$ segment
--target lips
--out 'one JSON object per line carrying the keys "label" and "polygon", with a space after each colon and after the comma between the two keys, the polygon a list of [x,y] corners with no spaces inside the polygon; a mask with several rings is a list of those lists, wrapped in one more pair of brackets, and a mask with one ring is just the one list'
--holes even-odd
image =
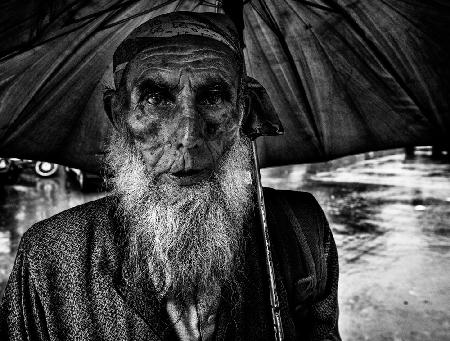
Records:
{"label": "lips", "polygon": [[209,169],[190,169],[188,170],[184,170],[173,173],[168,174],[168,177],[173,181],[180,185],[185,186],[192,185],[206,179],[210,176],[211,172]]}
{"label": "lips", "polygon": [[191,169],[193,170],[188,170],[186,171],[184,170],[170,174],[176,177],[181,178],[185,177],[194,176],[199,174],[204,170],[195,170]]}

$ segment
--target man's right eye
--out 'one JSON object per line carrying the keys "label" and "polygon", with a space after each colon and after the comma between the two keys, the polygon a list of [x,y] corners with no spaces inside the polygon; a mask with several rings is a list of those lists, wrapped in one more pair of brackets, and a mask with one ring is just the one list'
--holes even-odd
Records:
{"label": "man's right eye", "polygon": [[169,98],[161,93],[159,92],[152,92],[148,94],[147,94],[144,99],[147,103],[153,106],[164,105],[166,105],[170,103],[170,98]]}

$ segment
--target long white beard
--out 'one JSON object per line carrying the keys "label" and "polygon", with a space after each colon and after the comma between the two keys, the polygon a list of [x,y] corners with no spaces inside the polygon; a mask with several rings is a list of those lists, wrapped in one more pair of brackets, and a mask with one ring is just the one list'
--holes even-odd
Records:
{"label": "long white beard", "polygon": [[119,196],[121,213],[128,223],[129,247],[129,259],[133,267],[134,277],[139,280],[150,280],[161,297],[168,295],[175,296],[183,300],[199,292],[207,293],[212,288],[227,287],[234,291],[236,280],[235,276],[241,265],[244,241],[243,227],[252,208],[251,163],[250,142],[242,136],[224,155],[213,176],[209,181],[186,187],[166,183],[158,184],[147,170],[139,155],[135,152],[121,135],[117,134],[112,140],[108,161],[110,168],[114,170],[115,176],[113,180],[115,191]]}

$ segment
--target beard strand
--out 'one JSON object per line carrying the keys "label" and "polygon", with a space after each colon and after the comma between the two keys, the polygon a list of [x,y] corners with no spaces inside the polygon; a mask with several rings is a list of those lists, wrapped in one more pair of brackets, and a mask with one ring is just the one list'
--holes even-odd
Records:
{"label": "beard strand", "polygon": [[119,212],[126,222],[129,239],[128,258],[134,278],[140,281],[150,281],[161,298],[169,295],[186,302],[190,297],[199,293],[205,294],[226,287],[234,293],[237,288],[237,275],[241,268],[244,248],[244,226],[252,209],[251,149],[249,140],[241,136],[222,157],[210,180],[190,186],[179,186],[173,183],[157,183],[155,176],[148,172],[143,161],[126,137],[116,133],[110,146],[107,162],[114,175],[112,179],[115,194],[119,197]]}

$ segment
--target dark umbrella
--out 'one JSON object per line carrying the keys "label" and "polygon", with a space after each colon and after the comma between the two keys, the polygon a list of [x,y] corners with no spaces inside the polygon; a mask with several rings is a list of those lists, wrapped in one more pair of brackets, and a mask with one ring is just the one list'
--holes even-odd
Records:
{"label": "dark umbrella", "polygon": [[[331,0],[311,1],[289,0],[251,0],[243,6],[243,17],[237,9],[243,5],[236,1],[225,1],[224,6],[238,23],[245,24],[243,37],[246,47],[247,72],[266,88],[285,129],[283,137],[265,137],[258,142],[261,166],[267,166],[327,160],[341,156],[365,151],[424,144],[448,144],[450,71],[450,3],[444,0],[358,0]],[[215,11],[207,1],[167,1],[87,1],[64,0],[42,1],[9,0],[0,5],[1,44],[0,81],[0,155],[50,161],[93,171],[100,169],[111,125],[104,114],[101,93],[110,80],[106,77],[114,49],[127,34],[142,22],[158,14],[176,10]]]}

